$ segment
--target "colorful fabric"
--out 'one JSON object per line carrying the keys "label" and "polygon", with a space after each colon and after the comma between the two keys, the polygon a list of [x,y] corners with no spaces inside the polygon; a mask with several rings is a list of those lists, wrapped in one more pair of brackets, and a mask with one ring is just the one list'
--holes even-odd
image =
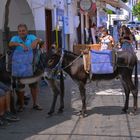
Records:
{"label": "colorful fabric", "polygon": [[111,44],[110,35],[109,35],[106,37],[102,38],[101,43],[101,50],[105,50],[108,49],[110,42]]}
{"label": "colorful fabric", "polygon": [[98,51],[91,50],[91,72],[94,74],[109,74],[114,72],[113,58],[113,54],[112,50],[108,50]]}
{"label": "colorful fabric", "polygon": [[23,44],[30,49],[28,50],[30,51],[24,51],[23,47],[21,46],[17,46],[14,51],[12,55],[12,76],[17,77],[28,77],[33,76],[33,51],[31,45],[37,38],[37,37],[31,34],[29,34],[27,35],[25,40],[22,40],[18,35],[11,38],[10,42],[14,42],[18,43]]}
{"label": "colorful fabric", "polygon": [[32,65],[33,61],[33,53],[32,49],[28,51],[21,51],[15,50],[12,57],[12,76],[17,77],[26,77],[33,76],[33,63]]}

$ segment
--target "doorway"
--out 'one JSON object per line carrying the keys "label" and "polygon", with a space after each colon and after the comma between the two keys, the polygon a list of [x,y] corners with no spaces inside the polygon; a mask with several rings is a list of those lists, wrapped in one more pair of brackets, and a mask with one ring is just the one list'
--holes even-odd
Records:
{"label": "doorway", "polygon": [[51,47],[52,39],[51,35],[52,33],[52,10],[48,9],[45,10],[45,14],[46,28],[46,46],[47,44],[46,48],[47,46],[47,52]]}
{"label": "doorway", "polygon": [[81,14],[79,12],[78,14],[80,21],[80,23],[77,29],[77,43],[80,44],[82,43],[81,36]]}

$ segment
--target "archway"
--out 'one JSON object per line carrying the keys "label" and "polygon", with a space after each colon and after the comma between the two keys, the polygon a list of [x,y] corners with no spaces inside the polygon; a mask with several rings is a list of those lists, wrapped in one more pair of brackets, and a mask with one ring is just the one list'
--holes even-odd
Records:
{"label": "archway", "polygon": [[27,24],[29,31],[35,33],[35,29],[34,18],[30,7],[27,1],[25,0],[7,0],[5,7],[5,14],[4,23],[4,27],[3,31],[4,29],[3,42],[3,48],[4,54],[7,50],[7,45],[11,37],[12,36],[16,34],[17,29],[17,25],[21,23],[23,23]]}

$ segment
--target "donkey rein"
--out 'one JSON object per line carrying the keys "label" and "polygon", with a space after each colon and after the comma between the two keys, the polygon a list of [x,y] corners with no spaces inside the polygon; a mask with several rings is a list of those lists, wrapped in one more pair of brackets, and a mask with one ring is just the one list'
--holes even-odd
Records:
{"label": "donkey rein", "polygon": [[83,54],[80,55],[73,60],[73,61],[63,68],[61,69],[63,70],[69,67],[70,66],[79,59],[82,55]]}

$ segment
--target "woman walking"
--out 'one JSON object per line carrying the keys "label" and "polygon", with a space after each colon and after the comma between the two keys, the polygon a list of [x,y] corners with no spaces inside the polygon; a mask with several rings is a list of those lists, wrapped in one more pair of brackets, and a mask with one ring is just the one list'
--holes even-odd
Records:
{"label": "woman walking", "polygon": [[133,40],[133,36],[129,28],[127,26],[124,30],[123,34],[120,38],[120,41],[122,50],[132,52],[133,53],[134,52],[134,48],[132,46]]}

